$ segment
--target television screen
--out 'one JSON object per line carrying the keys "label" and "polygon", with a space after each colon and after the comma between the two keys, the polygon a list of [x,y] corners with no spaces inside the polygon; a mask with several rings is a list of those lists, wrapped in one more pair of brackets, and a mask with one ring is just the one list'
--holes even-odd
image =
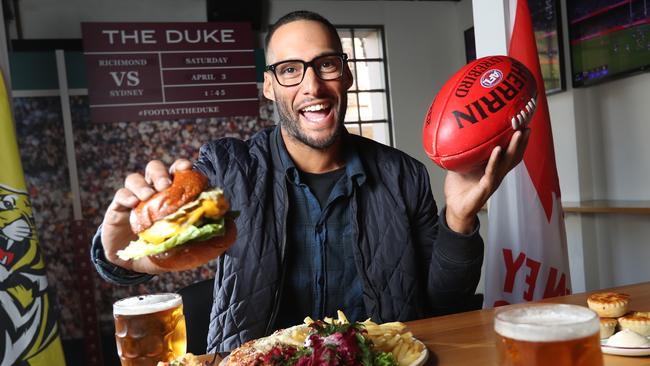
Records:
{"label": "television screen", "polygon": [[559,1],[555,0],[528,0],[529,7],[535,35],[539,60],[546,93],[549,94],[564,90],[564,73],[563,56],[561,44],[561,32],[559,10]]}
{"label": "television screen", "polygon": [[646,70],[650,67],[650,0],[567,0],[567,7],[571,52],[573,85],[576,87],[594,84],[608,79],[635,72]]}
{"label": "television screen", "polygon": [[[565,90],[565,86],[563,54],[561,44],[562,37],[559,10],[560,12],[559,0],[528,0],[528,4],[530,11],[536,42],[541,71],[544,83],[546,94],[550,94]],[[466,62],[469,63],[476,59],[476,53],[474,27],[471,27],[464,31]]]}

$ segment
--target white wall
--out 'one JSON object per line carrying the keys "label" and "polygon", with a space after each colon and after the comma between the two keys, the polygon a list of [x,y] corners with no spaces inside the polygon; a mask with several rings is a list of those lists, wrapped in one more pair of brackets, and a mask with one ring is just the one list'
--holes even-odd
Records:
{"label": "white wall", "polygon": [[207,21],[205,0],[59,0],[21,0],[19,3],[24,39],[72,38],[81,38],[81,22],[91,21],[112,22],[138,22]]}
{"label": "white wall", "polygon": [[[559,176],[564,201],[597,200],[650,200],[650,192],[646,187],[650,179],[650,148],[645,141],[650,134],[650,98],[650,73],[636,75],[590,87],[573,89],[571,85],[568,32],[564,32],[565,60],[567,66],[567,91],[549,97]],[[571,256],[572,283],[574,291],[597,289],[650,280],[650,266],[639,264],[640,258],[650,258],[650,215],[596,214],[568,214],[566,219],[569,251],[582,252],[583,256]],[[562,0],[562,13],[566,15],[566,2]],[[568,29],[564,18],[563,29]]]}
{"label": "white wall", "polygon": [[596,171],[600,169],[607,173],[602,175],[603,180],[594,180],[593,193],[594,198],[605,198],[617,200],[650,200],[650,191],[647,186],[650,181],[650,145],[647,140],[650,135],[650,72],[645,74],[629,77],[586,89],[575,98],[575,103],[585,103],[587,109],[593,110],[594,119],[584,121],[584,129],[596,129],[601,131],[601,136],[591,141],[593,153],[600,149],[600,155],[593,154],[592,165]]}
{"label": "white wall", "polygon": [[[577,153],[576,157],[578,168],[572,175],[562,161],[565,172],[560,174],[561,181],[566,176],[579,180],[579,184],[572,186],[582,200],[650,200],[650,192],[647,187],[650,180],[650,148],[646,140],[650,134],[650,73],[632,76],[587,88],[568,90],[565,94],[572,99],[574,115],[560,114],[554,122],[554,135],[560,135],[566,132],[573,132],[578,143],[571,149]],[[650,280],[650,266],[638,263],[640,258],[650,258],[650,215],[598,214],[584,214],[574,218],[576,225],[567,227],[580,233],[581,242],[572,245],[583,245],[585,274],[584,285],[586,289],[602,288]],[[558,155],[568,153],[569,147],[556,144]],[[564,125],[556,123],[563,118],[568,123]]]}

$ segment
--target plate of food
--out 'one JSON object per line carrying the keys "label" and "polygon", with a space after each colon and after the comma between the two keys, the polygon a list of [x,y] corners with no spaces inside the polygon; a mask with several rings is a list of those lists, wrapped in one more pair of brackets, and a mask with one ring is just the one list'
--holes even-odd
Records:
{"label": "plate of food", "polygon": [[600,325],[601,348],[603,353],[624,356],[646,356],[650,355],[650,312],[642,311],[629,311],[630,295],[624,293],[610,292],[598,292],[590,295],[587,299],[587,304],[589,308],[598,314]]}
{"label": "plate of food", "polygon": [[[304,324],[276,331],[272,335],[247,342],[233,351],[221,362],[219,366],[231,366],[266,365],[273,366],[323,364],[369,365],[382,366],[422,366],[428,358],[428,351],[425,345],[406,330],[406,326],[401,321],[379,324],[369,321],[350,323],[343,313],[338,311],[338,319],[327,318],[320,320],[305,319]],[[332,364],[331,360],[340,360]]]}
{"label": "plate of food", "polygon": [[601,339],[601,348],[603,353],[615,355],[628,356],[646,356],[650,355],[650,337],[646,337],[628,329],[624,329],[605,339]]}

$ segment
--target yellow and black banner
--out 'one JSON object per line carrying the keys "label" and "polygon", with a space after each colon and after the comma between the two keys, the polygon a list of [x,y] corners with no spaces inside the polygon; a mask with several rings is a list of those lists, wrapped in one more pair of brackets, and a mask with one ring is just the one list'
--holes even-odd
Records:
{"label": "yellow and black banner", "polygon": [[28,366],[65,366],[65,360],[59,335],[56,316],[47,292],[48,286],[44,264],[39,246],[31,205],[23,173],[12,116],[8,93],[2,75],[0,75],[0,310],[0,366],[21,365]]}

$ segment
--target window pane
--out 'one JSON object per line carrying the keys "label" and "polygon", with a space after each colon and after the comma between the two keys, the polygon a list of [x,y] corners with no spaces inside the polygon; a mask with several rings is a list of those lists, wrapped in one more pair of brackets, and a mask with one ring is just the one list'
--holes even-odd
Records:
{"label": "window pane", "polygon": [[385,89],[385,75],[383,63],[378,61],[376,62],[356,62],[357,80],[358,90],[368,90]]}
{"label": "window pane", "polygon": [[349,58],[354,58],[353,49],[353,44],[351,31],[348,29],[337,29],[339,36],[341,39],[342,44],[343,48],[343,52],[347,54]]}
{"label": "window pane", "polygon": [[355,123],[351,124],[346,124],[345,126],[349,133],[357,135],[361,135],[361,131],[359,125]]}
{"label": "window pane", "polygon": [[369,138],[386,145],[390,145],[389,131],[388,127],[388,123],[384,122],[379,123],[363,124],[361,126],[361,135]]}
{"label": "window pane", "polygon": [[348,93],[348,105],[347,107],[345,121],[348,122],[352,122],[357,121],[359,120],[358,99],[358,95],[355,93]]}
{"label": "window pane", "polygon": [[348,62],[348,65],[352,73],[353,79],[353,84],[351,88],[349,89],[352,91],[357,90],[357,77],[355,72],[356,66],[355,62]]}
{"label": "window pane", "polygon": [[353,60],[348,62],[349,67],[353,74],[354,82],[348,93],[348,104],[346,112],[345,125],[349,132],[370,138],[381,143],[389,145],[391,140],[390,119],[388,112],[388,105],[387,84],[382,35],[382,28],[373,29],[366,26],[360,28],[352,27],[337,29],[342,42],[343,50]]}
{"label": "window pane", "polygon": [[358,106],[361,116],[361,120],[376,120],[387,119],[386,96],[384,92],[377,92],[371,93],[363,92],[358,94],[358,98],[359,96]]}
{"label": "window pane", "polygon": [[383,56],[381,39],[379,30],[373,29],[358,29],[354,29],[355,38],[354,42],[355,52],[355,59],[383,58]]}

